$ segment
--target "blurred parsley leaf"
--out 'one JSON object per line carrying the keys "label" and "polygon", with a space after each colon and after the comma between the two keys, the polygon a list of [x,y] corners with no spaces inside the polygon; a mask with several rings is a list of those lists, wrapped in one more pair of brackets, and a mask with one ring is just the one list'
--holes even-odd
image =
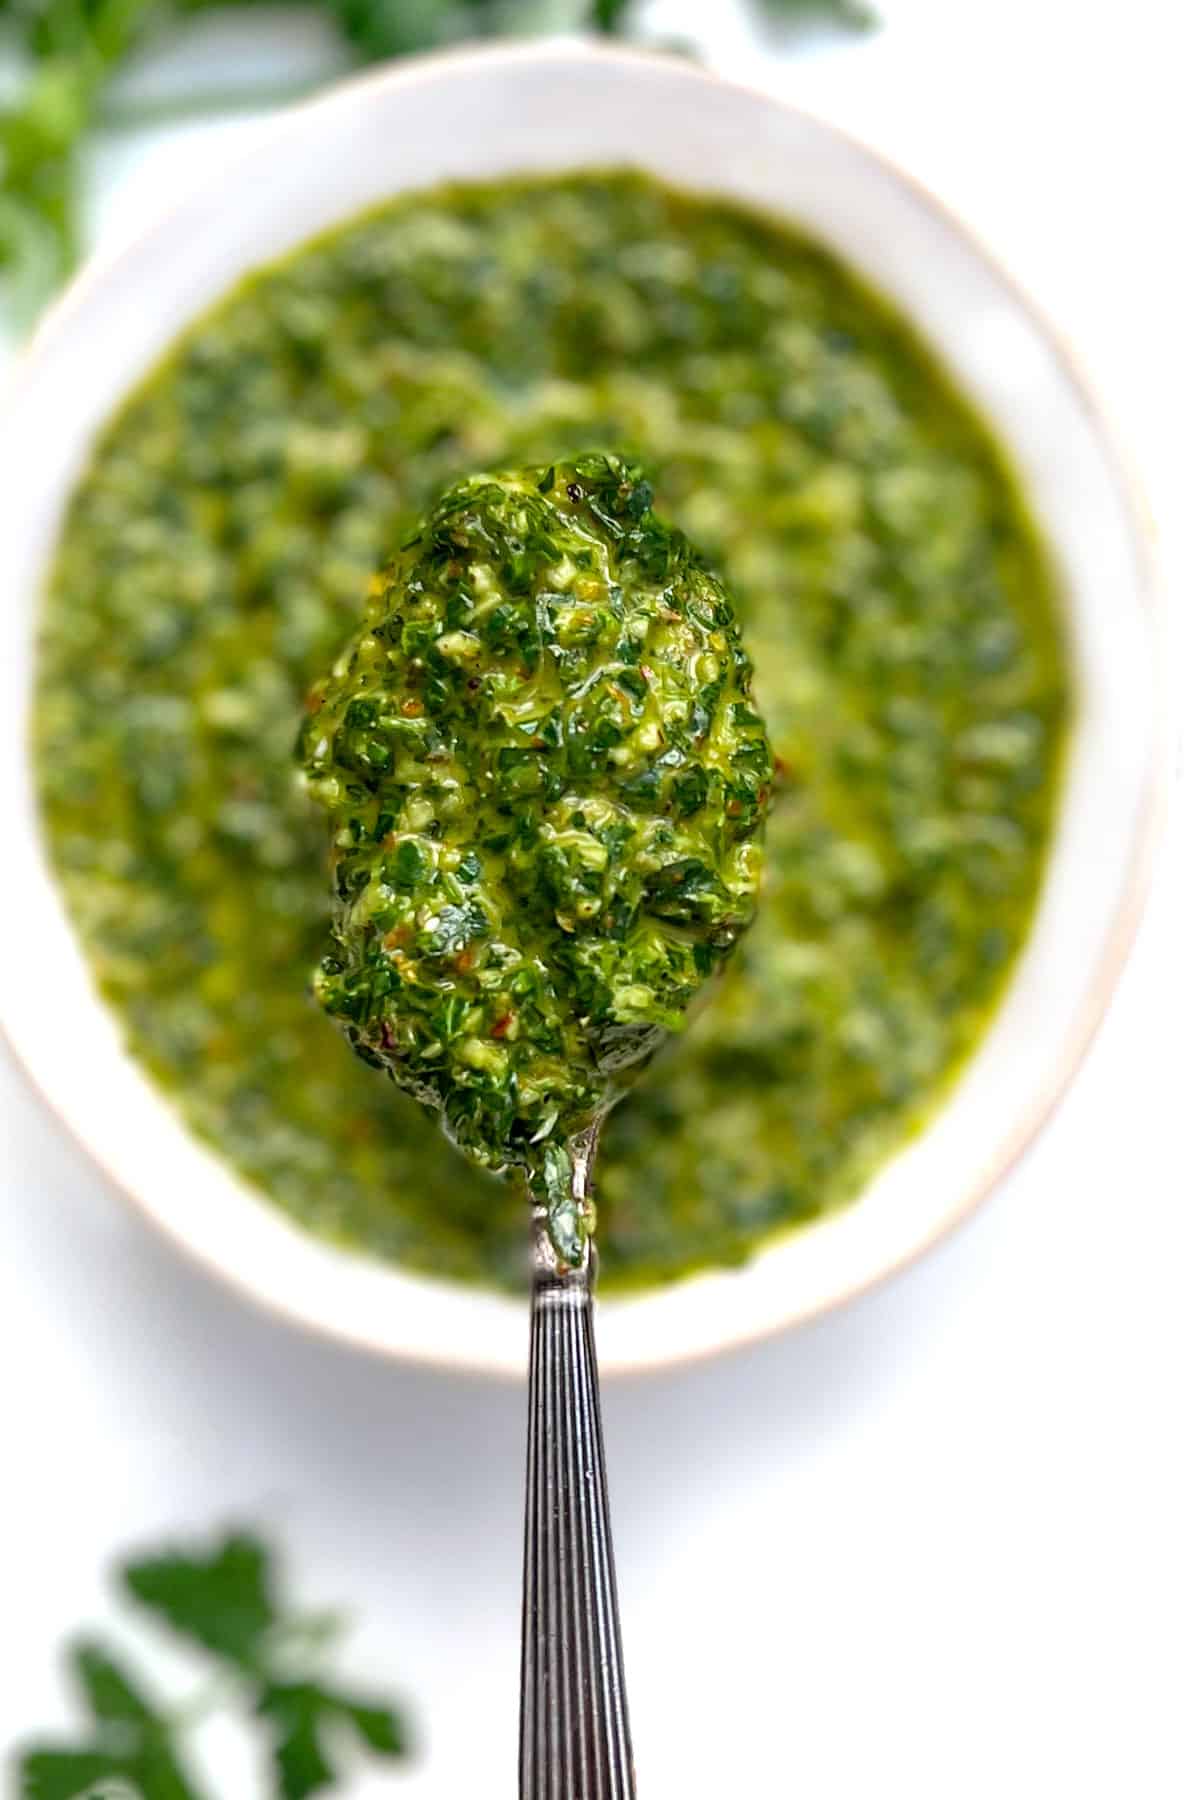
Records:
{"label": "blurred parsley leaf", "polygon": [[594,28],[601,33],[612,35],[620,33],[624,28],[626,16],[630,7],[630,0],[592,0],[591,17]]}
{"label": "blurred parsley leaf", "polygon": [[23,1800],[77,1800],[80,1795],[89,1793],[95,1785],[123,1779],[124,1769],[104,1750],[72,1750],[47,1748],[28,1751],[22,1762],[20,1794]]}
{"label": "blurred parsley leaf", "polygon": [[68,1650],[68,1663],[76,1687],[91,1714],[94,1729],[86,1742],[68,1746],[51,1743],[29,1747],[20,1760],[21,1800],[76,1800],[80,1794],[130,1792],[148,1800],[200,1800],[200,1792],[183,1772],[174,1741],[175,1726],[109,1649],[87,1638],[74,1643]]}
{"label": "blurred parsley leaf", "polygon": [[258,1712],[275,1730],[274,1756],[279,1792],[284,1800],[304,1800],[335,1780],[327,1755],[327,1743],[335,1732],[349,1728],[365,1746],[380,1755],[402,1757],[408,1748],[404,1727],[393,1709],[308,1682],[292,1682],[265,1685],[259,1698]]}
{"label": "blurred parsley leaf", "polygon": [[211,1555],[174,1549],[126,1563],[119,1576],[129,1595],[158,1614],[174,1631],[243,1670],[254,1671],[260,1664],[264,1642],[278,1615],[271,1589],[270,1558],[261,1541],[238,1531],[228,1536]]}
{"label": "blurred parsley leaf", "polygon": [[[409,1754],[410,1730],[402,1712],[386,1702],[326,1684],[317,1663],[330,1633],[328,1615],[295,1614],[280,1597],[272,1557],[261,1540],[245,1530],[231,1531],[210,1548],[173,1546],[128,1560],[117,1570],[120,1588],[207,1658],[215,1659],[224,1681],[213,1697],[239,1703],[250,1720],[264,1727],[276,1800],[300,1800],[337,1784],[339,1763],[354,1743],[379,1757],[400,1758]],[[20,1800],[205,1800],[182,1762],[182,1744],[198,1709],[160,1705],[114,1651],[92,1639],[79,1639],[68,1648],[72,1681],[91,1719],[78,1741],[32,1743],[17,1755]]]}

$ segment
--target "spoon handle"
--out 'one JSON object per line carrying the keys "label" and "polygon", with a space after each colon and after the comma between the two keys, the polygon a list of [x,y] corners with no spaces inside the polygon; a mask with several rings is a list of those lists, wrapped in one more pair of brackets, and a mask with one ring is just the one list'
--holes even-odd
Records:
{"label": "spoon handle", "polygon": [[563,1270],[535,1210],[531,1310],[520,1750],[520,1800],[631,1800],[635,1793],[599,1402],[592,1299],[594,1260],[590,1245],[584,1268]]}

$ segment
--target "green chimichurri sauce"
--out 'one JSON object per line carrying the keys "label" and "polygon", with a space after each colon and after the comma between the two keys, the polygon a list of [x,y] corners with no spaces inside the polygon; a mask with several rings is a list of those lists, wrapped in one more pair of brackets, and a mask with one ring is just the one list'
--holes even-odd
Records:
{"label": "green chimichurri sauce", "polygon": [[572,1144],[611,1108],[727,959],[755,913],[772,764],[734,611],[722,586],[682,536],[654,515],[650,486],[618,458],[596,453],[545,468],[469,477],[448,491],[371,590],[365,619],[327,679],[315,686],[299,748],[310,792],[332,815],[333,941],[315,976],[316,995],[365,1062],[390,1072],[474,1162],[498,1172],[524,1170],[560,1258],[579,1265],[594,1215],[572,1196]]}
{"label": "green chimichurri sauce", "polygon": [[980,1036],[1028,929],[1052,822],[1068,695],[1054,589],[1013,485],[983,427],[900,322],[819,248],[739,209],[675,194],[635,175],[607,173],[444,190],[395,202],[254,277],[193,328],[105,431],[71,502],[44,610],[35,742],[47,838],[74,922],[135,1055],[171,1091],[188,1123],[299,1221],[386,1257],[462,1279],[522,1280],[525,1201],[495,1176],[467,1164],[414,1104],[348,1054],[307,990],[330,931],[322,820],[297,783],[291,755],[306,692],[346,643],[374,572],[439,491],[472,469],[554,462],[597,444],[618,446],[644,466],[660,508],[730,580],[780,770],[770,823],[763,908],[714,997],[606,1124],[598,1185],[606,1285],[645,1282],[746,1255],[765,1235],[843,1204],[926,1114]]}

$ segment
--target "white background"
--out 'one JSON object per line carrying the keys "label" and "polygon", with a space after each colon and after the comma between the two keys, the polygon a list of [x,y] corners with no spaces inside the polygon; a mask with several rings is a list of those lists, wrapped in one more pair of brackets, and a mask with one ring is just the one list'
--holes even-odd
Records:
{"label": "white background", "polygon": [[[1200,1350],[1200,1183],[1196,1168],[1200,785],[1182,731],[1173,742],[1172,814],[1143,931],[1106,1027],[1060,1114],[981,1216],[912,1272],[828,1321],[707,1367],[611,1387],[606,1415],[634,1722],[644,1800],[908,1800],[1192,1800],[1200,1791],[1196,1403]],[[346,1603],[356,1619],[346,1670],[411,1695],[421,1721],[422,1761],[406,1776],[363,1775],[352,1794],[466,1800],[513,1793],[524,1396],[513,1388],[373,1363],[270,1322],[178,1262],[112,1194],[0,1058],[0,1363],[5,1373],[0,1741],[68,1722],[55,1651],[69,1629],[114,1619],[103,1566],[119,1547],[233,1517],[268,1521],[286,1544],[304,1598]],[[714,63],[799,98],[904,161],[974,224],[1073,337],[1141,471],[1159,526],[1174,631],[1170,667],[1177,717],[1190,730],[1200,480],[1196,367],[1200,333],[1194,184],[1200,164],[1195,47],[1187,0],[892,0],[875,39],[764,57],[732,6],[661,0],[648,16],[659,29],[704,33]],[[96,159],[95,226],[111,240],[247,127],[241,122],[114,138]],[[256,1796],[261,1788],[236,1735],[215,1728],[200,1740],[220,1800]],[[299,26],[288,40],[298,61],[325,51]],[[158,1653],[164,1682],[188,1685],[181,1665]]]}

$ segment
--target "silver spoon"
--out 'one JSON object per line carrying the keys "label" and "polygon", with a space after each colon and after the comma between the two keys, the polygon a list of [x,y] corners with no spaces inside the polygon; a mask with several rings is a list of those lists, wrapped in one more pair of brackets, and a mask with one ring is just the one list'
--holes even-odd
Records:
{"label": "silver spoon", "polygon": [[[520,1800],[632,1800],[635,1790],[602,1433],[593,1316],[596,1258],[590,1239],[582,1268],[564,1268],[551,1245],[543,1207],[533,1211],[520,1745]],[[577,1138],[572,1147],[572,1188],[580,1203],[589,1196],[599,1123]]]}

